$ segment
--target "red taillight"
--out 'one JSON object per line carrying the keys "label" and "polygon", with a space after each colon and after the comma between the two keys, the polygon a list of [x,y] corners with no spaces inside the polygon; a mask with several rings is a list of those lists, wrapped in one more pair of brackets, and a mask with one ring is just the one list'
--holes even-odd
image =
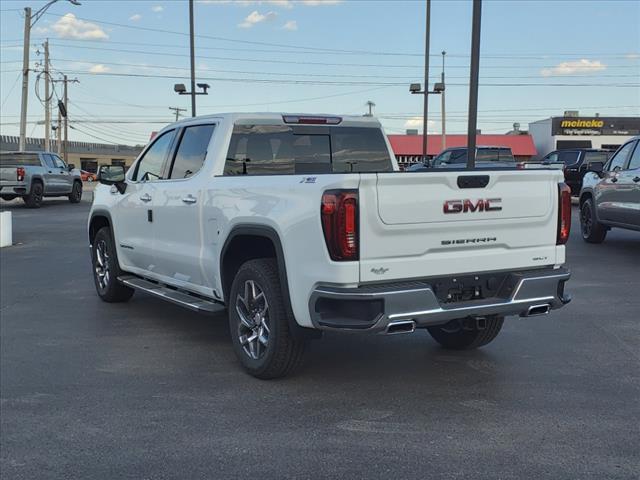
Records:
{"label": "red taillight", "polygon": [[558,214],[557,245],[563,245],[567,243],[569,237],[571,225],[571,189],[564,183],[558,183],[558,203],[559,207]]}
{"label": "red taillight", "polygon": [[18,167],[17,170],[17,181],[23,181],[25,177],[25,169],[22,167]]}
{"label": "red taillight", "polygon": [[321,212],[322,224],[325,240],[331,259],[335,261],[349,261],[358,260],[359,256],[358,239],[358,195],[357,190],[331,190],[324,192],[322,197]]}

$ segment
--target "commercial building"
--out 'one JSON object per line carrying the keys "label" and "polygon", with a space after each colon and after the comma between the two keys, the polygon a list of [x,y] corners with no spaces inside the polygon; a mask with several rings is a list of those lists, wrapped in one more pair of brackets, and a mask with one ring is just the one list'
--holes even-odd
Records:
{"label": "commercial building", "polygon": [[640,117],[602,117],[598,116],[590,117],[581,117],[577,111],[568,111],[561,117],[553,117],[529,123],[529,132],[533,139],[539,159],[551,151],[574,148],[598,148],[615,150],[630,138],[640,134]]}
{"label": "commercial building", "polygon": [[[135,146],[93,143],[87,142],[69,141],[67,147],[68,163],[73,164],[78,168],[91,172],[96,173],[100,165],[121,165],[128,168],[133,162],[141,151],[144,146]],[[0,135],[0,151],[15,151],[19,150],[19,137],[14,136]],[[44,139],[40,138],[27,138],[25,150],[32,151],[44,151]]]}
{"label": "commercial building", "polygon": [[[494,135],[478,134],[475,141],[478,146],[492,146],[509,147],[517,161],[528,161],[535,157],[537,153],[532,137],[527,134],[498,134]],[[423,139],[422,135],[409,134],[411,135],[388,135],[392,149],[401,168],[405,168],[422,160]],[[443,150],[441,135],[428,135],[427,158],[433,158]],[[446,136],[446,147],[467,147],[467,135],[452,134]]]}

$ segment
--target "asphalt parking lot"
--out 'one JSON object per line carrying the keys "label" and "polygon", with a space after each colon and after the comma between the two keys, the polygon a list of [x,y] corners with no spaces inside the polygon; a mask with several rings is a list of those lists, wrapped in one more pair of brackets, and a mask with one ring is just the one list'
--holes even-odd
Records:
{"label": "asphalt parking lot", "polygon": [[149,478],[336,478],[639,479],[640,465],[640,234],[613,230],[603,245],[586,245],[578,236],[577,215],[568,249],[568,263],[574,274],[568,288],[575,300],[564,309],[544,317],[508,319],[498,340],[478,351],[454,353],[441,349],[425,332],[388,337],[328,335],[312,345],[304,368],[295,376],[279,381],[259,381],[242,372],[233,354],[225,316],[206,317],[137,293],[128,304],[106,305],[94,293],[85,229],[90,203],[74,205],[65,200],[47,200],[40,210],[27,210],[18,202],[0,204],[14,213],[14,246],[1,250],[0,473],[5,479],[70,478]]}

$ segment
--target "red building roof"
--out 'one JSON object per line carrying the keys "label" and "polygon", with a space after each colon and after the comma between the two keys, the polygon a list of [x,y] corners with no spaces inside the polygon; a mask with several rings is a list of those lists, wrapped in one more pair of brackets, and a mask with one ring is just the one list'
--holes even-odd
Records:
{"label": "red building roof", "polygon": [[[514,156],[535,156],[537,152],[532,139],[531,135],[505,135],[503,134],[491,135],[479,134],[476,139],[477,146],[499,146],[510,147]],[[422,135],[388,135],[389,140],[395,155],[422,155]],[[427,155],[434,156],[438,154],[443,150],[441,144],[441,135],[428,135]],[[446,148],[467,146],[467,135],[446,135]]]}

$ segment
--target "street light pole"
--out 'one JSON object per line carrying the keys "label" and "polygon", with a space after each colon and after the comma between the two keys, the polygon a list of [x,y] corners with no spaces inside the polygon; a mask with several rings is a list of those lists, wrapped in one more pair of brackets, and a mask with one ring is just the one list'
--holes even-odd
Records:
{"label": "street light pole", "polygon": [[473,0],[472,31],[471,57],[470,68],[470,81],[469,100],[468,123],[468,145],[467,168],[471,169],[475,168],[476,152],[477,114],[478,98],[479,64],[481,29],[481,14],[482,0]]}
{"label": "street light pole", "polygon": [[30,41],[31,19],[31,7],[24,7],[25,16],[23,48],[22,87],[21,112],[20,119],[20,127],[19,148],[20,152],[25,150],[26,142],[26,123],[27,111],[28,91],[29,57]]}
{"label": "street light pole", "polygon": [[423,108],[423,144],[422,152],[423,162],[426,162],[427,158],[427,147],[428,139],[427,141],[428,107],[428,94],[426,93],[429,89],[429,53],[430,47],[429,43],[430,39],[430,22],[431,0],[426,0],[426,15],[425,38],[425,82],[424,80],[425,90]]}
{"label": "street light pole", "polygon": [[[441,150],[446,149],[446,125],[445,102],[445,90],[443,89],[441,93],[441,109],[442,125],[441,129],[442,131]],[[442,67],[441,82],[444,87],[445,84],[445,58],[446,52],[442,50]]]}
{"label": "street light pole", "polygon": [[191,83],[191,97],[192,117],[196,116],[196,93],[195,86],[196,88],[195,77],[195,63],[194,30],[194,4],[193,0],[189,0],[189,9],[190,31],[190,41]]}

